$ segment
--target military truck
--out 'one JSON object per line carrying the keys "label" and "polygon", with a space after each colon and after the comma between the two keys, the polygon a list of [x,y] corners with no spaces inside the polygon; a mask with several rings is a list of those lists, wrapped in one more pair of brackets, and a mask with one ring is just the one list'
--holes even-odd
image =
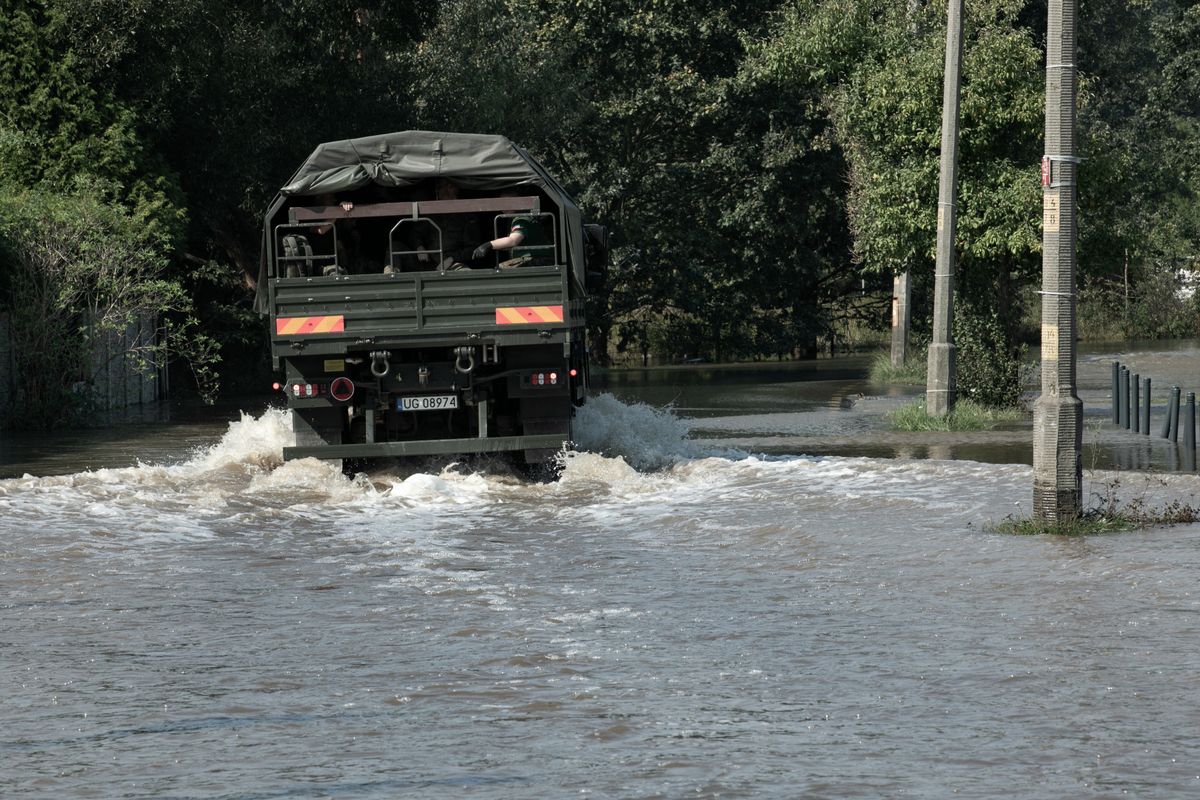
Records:
{"label": "military truck", "polygon": [[[547,461],[571,439],[574,411],[586,401],[589,376],[584,313],[587,291],[602,284],[608,247],[603,227],[583,224],[577,205],[529,153],[502,136],[408,131],[320,144],[276,196],[266,213],[256,307],[269,316],[271,356],[290,410],[297,443],[284,449],[284,458],[359,459],[510,452],[531,465]],[[483,242],[504,243],[519,230],[520,247],[488,251]]]}

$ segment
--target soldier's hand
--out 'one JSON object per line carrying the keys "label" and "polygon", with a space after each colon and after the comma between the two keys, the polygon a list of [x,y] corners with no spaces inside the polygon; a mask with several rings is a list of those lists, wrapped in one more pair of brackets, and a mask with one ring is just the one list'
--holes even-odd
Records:
{"label": "soldier's hand", "polygon": [[488,253],[492,252],[493,247],[490,241],[487,241],[477,247],[472,254],[472,259],[476,260],[484,258]]}

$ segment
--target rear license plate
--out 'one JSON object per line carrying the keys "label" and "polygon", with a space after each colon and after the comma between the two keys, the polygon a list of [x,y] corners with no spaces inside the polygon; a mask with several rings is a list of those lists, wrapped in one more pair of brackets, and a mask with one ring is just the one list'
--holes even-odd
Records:
{"label": "rear license plate", "polygon": [[403,396],[397,399],[397,408],[402,411],[425,411],[455,409],[459,408],[458,395],[433,395],[431,396]]}

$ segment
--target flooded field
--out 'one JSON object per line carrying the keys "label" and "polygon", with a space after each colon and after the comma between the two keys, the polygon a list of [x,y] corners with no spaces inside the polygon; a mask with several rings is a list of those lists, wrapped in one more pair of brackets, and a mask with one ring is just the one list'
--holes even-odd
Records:
{"label": "flooded field", "polygon": [[[495,462],[389,465],[351,479],[320,461],[280,461],[290,435],[285,412],[258,409],[214,422],[142,424],[133,437],[8,442],[0,498],[0,764],[0,796],[7,798],[563,797],[1193,797],[1200,789],[1200,762],[1193,699],[1200,681],[1199,525],[1076,540],[998,535],[987,524],[1029,510],[1033,477],[1018,454],[1028,431],[910,442],[882,431],[882,412],[917,392],[872,389],[852,361],[820,374],[787,364],[766,375],[748,368],[620,376],[584,411],[579,446],[557,481],[531,482]],[[1198,502],[1194,475],[1100,470],[1087,474],[1087,494]],[[1099,459],[1127,444],[1162,454],[1158,443],[1096,425]],[[1089,421],[1107,414],[1107,383],[1083,388]],[[1157,352],[1157,368],[1184,370],[1191,356]],[[1080,372],[1106,381],[1109,361],[1100,354]]]}

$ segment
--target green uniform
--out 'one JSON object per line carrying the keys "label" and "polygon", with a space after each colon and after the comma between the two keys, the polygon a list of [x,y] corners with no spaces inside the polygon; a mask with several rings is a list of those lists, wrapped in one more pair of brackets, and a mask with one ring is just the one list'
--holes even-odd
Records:
{"label": "green uniform", "polygon": [[532,216],[517,216],[512,221],[510,233],[521,233],[524,237],[521,244],[513,248],[511,257],[516,258],[527,254],[533,257],[529,263],[536,265],[553,264],[555,259],[553,250],[544,246],[551,244],[547,236],[541,220]]}

